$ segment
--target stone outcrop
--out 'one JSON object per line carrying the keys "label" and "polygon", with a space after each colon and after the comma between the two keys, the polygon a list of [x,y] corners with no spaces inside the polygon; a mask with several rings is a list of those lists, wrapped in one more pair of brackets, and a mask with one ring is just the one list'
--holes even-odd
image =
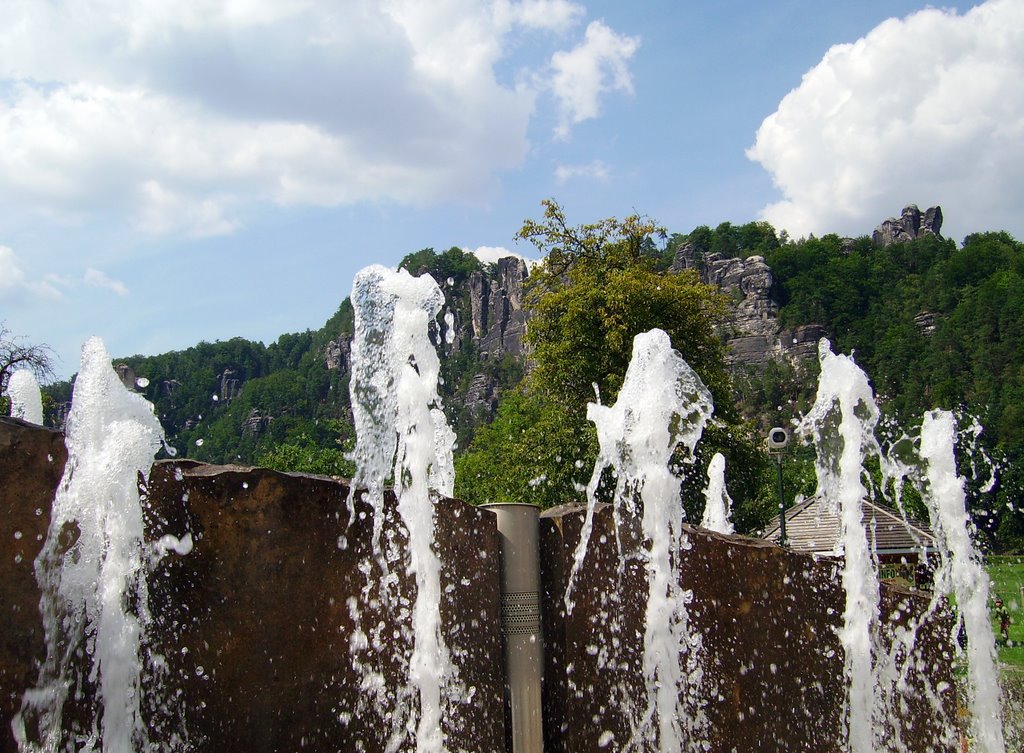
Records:
{"label": "stone outcrop", "polygon": [[941,237],[940,233],[943,220],[941,206],[931,207],[924,213],[915,205],[911,204],[903,209],[900,218],[887,218],[876,228],[872,235],[872,240],[876,245],[884,247],[896,243],[905,243],[925,235],[932,235]]}
{"label": "stone outcrop", "polygon": [[126,363],[118,363],[113,367],[118,377],[127,390],[133,391],[137,391],[137,375],[134,369]]}
{"label": "stone outcrop", "polygon": [[242,380],[234,369],[226,368],[219,377],[219,399],[225,402],[229,402],[234,399],[240,394],[242,382]]}
{"label": "stone outcrop", "polygon": [[493,414],[497,407],[497,393],[494,382],[487,374],[478,373],[473,376],[465,395],[464,402],[465,407],[475,411],[481,411],[487,415]]}
{"label": "stone outcrop", "polygon": [[762,256],[751,256],[745,259],[730,257],[717,253],[699,254],[692,245],[684,244],[677,251],[669,271],[677,272],[687,269],[697,269],[703,283],[715,286],[728,297],[732,305],[731,313],[721,332],[728,347],[727,357],[731,364],[743,366],[763,366],[767,361],[783,358],[796,362],[815,357],[818,339],[825,335],[823,326],[811,324],[788,330],[783,329],[778,320],[778,306],[772,297],[773,273]]}
{"label": "stone outcrop", "polygon": [[928,311],[923,311],[914,317],[914,323],[925,336],[929,336],[934,334],[941,316],[939,313]]}
{"label": "stone outcrop", "polygon": [[478,343],[481,356],[497,359],[506,354],[518,356],[523,354],[523,337],[526,327],[527,316],[524,306],[524,285],[529,272],[524,260],[518,257],[504,257],[495,264],[496,277],[492,279],[478,271],[472,274],[469,281],[472,337]]}
{"label": "stone outcrop", "polygon": [[325,365],[328,370],[333,370],[350,371],[351,367],[351,342],[348,336],[343,335],[335,340],[329,341],[324,348],[323,353],[323,357]]}
{"label": "stone outcrop", "polygon": [[254,408],[249,413],[242,425],[242,435],[251,437],[255,439],[262,435],[270,424],[274,417],[263,415],[259,410]]}

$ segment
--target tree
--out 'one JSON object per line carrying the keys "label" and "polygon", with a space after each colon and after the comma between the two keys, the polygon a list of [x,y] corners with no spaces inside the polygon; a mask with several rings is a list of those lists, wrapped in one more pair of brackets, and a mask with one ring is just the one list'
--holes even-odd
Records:
{"label": "tree", "polygon": [[40,383],[53,378],[53,350],[47,344],[27,344],[23,337],[15,335],[8,329],[5,323],[0,322],[0,394],[6,393],[9,378],[15,369],[28,368]]}
{"label": "tree", "polygon": [[597,269],[602,267],[621,268],[643,262],[647,268],[653,267],[661,256],[655,247],[654,238],[664,240],[667,236],[666,230],[648,217],[634,214],[622,220],[607,218],[595,223],[573,226],[568,224],[562,207],[553,199],[545,199],[541,203],[544,208],[544,217],[542,221],[527,219],[515,237],[532,243],[545,258],[536,278],[542,287],[563,276],[572,268],[589,267]]}
{"label": "tree", "polygon": [[[494,424],[480,431],[465,455],[457,461],[457,494],[470,501],[536,501],[545,506],[579,499],[596,457],[596,434],[586,418],[586,403],[596,400],[595,387],[603,403],[614,403],[630,360],[634,336],[656,327],[665,330],[676,348],[711,390],[722,426],[711,429],[696,458],[678,458],[679,463],[693,463],[685,502],[690,520],[697,518],[703,506],[703,472],[710,457],[717,449],[741,467],[761,462],[732,406],[730,381],[715,324],[726,314],[726,300],[710,286],[702,284],[694,270],[665,275],[655,271],[662,255],[654,239],[665,239],[664,230],[650,219],[635,214],[621,221],[613,218],[587,225],[571,226],[557,202],[546,200],[543,221],[527,220],[517,237],[531,241],[547,258],[532,276],[527,298],[532,314],[526,338],[535,366],[516,392],[501,403]],[[738,473],[734,476],[756,487],[758,473]],[[733,499],[742,502],[749,490],[729,485]]]}

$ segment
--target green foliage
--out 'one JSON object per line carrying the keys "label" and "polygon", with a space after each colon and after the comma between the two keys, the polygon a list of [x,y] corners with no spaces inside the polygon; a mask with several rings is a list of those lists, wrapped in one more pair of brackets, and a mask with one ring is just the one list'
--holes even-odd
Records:
{"label": "green foliage", "polygon": [[320,446],[308,440],[300,443],[290,442],[282,442],[271,447],[260,454],[256,460],[256,465],[286,472],[315,474],[347,478],[351,478],[355,471],[354,463],[347,457],[345,452],[339,448]]}
{"label": "green foliage", "polygon": [[687,234],[672,234],[669,239],[668,249],[673,255],[678,248],[690,244],[698,258],[708,253],[717,253],[727,257],[737,257],[744,258],[754,255],[765,256],[780,247],[781,241],[774,229],[768,222],[758,221],[736,226],[724,221],[713,230],[706,226],[699,226]]}
{"label": "green foliage", "polygon": [[723,301],[713,288],[702,284],[691,270],[677,275],[660,275],[640,266],[596,272],[589,266],[574,267],[569,274],[569,282],[537,297],[527,339],[534,349],[535,378],[548,392],[569,404],[581,406],[594,397],[594,384],[606,402],[614,401],[631,358],[633,337],[657,326],[667,331],[672,342],[724,406],[729,400],[729,379],[724,366],[724,349],[712,326],[726,313]]}
{"label": "green foliage", "polygon": [[641,265],[649,268],[656,265],[661,256],[654,239],[665,239],[666,230],[645,216],[631,215],[622,220],[608,218],[595,223],[572,226],[568,224],[562,207],[551,198],[541,201],[545,215],[541,221],[527,219],[516,235],[517,239],[530,241],[545,258],[534,281],[537,288],[546,289],[556,284],[572,269],[588,268],[597,275],[603,270],[621,269]]}
{"label": "green foliage", "polygon": [[457,247],[452,247],[443,253],[438,255],[432,248],[426,248],[406,256],[399,264],[399,268],[407,270],[413,275],[430,274],[440,286],[446,285],[448,280],[452,280],[452,285],[466,281],[472,273],[483,269],[483,264],[476,256]]}
{"label": "green foliage", "polygon": [[545,508],[581,499],[579,489],[588,482],[597,450],[596,434],[591,424],[581,419],[578,413],[568,413],[563,405],[540,391],[528,389],[524,386],[507,393],[500,404],[494,421],[477,431],[470,449],[456,458],[456,496],[474,504],[491,503],[533,503]]}
{"label": "green foliage", "polygon": [[[649,241],[664,234],[655,223],[635,215],[622,221],[611,219],[588,225],[570,226],[556,202],[546,201],[544,221],[527,221],[518,236],[532,241],[548,257],[533,281],[528,297],[533,315],[527,335],[535,367],[518,392],[502,401],[494,424],[480,431],[457,467],[460,494],[472,501],[533,501],[546,506],[579,499],[596,459],[597,444],[594,429],[586,419],[586,403],[595,399],[595,384],[604,403],[615,401],[630,360],[634,336],[656,327],[666,330],[673,344],[713,392],[721,425],[709,427],[697,458],[677,458],[690,480],[683,502],[691,519],[700,519],[707,463],[714,451],[723,451],[730,466],[730,494],[743,507],[759,483],[761,456],[731,406],[731,386],[725,366],[723,348],[713,326],[725,313],[725,301],[691,271],[676,275],[662,275],[655,271],[660,254]],[[743,519],[746,524],[763,516],[753,511]]]}
{"label": "green foliage", "polygon": [[[858,364],[870,375],[885,417],[910,430],[919,425],[924,411],[934,408],[961,410],[978,417],[985,428],[981,446],[999,466],[996,489],[983,493],[981,481],[971,481],[972,516],[987,541],[998,549],[1019,548],[1024,542],[1024,518],[1016,506],[1024,485],[1018,469],[1024,456],[1024,280],[1024,247],[1006,233],[980,233],[968,236],[960,249],[952,241],[930,236],[880,249],[867,238],[844,240],[833,235],[784,243],[765,255],[775,277],[775,296],[781,305],[780,318],[785,326],[812,323],[823,325],[837,351],[854,352]],[[798,374],[777,366],[737,379],[744,410],[767,416],[780,405],[789,416],[801,414],[813,390],[814,374]]]}

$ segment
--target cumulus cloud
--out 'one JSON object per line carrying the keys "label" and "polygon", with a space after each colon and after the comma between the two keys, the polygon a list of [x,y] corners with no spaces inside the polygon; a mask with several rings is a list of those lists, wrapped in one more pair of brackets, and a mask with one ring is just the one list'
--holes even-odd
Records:
{"label": "cumulus cloud", "polygon": [[552,56],[551,90],[559,102],[560,116],[555,135],[565,138],[573,125],[600,116],[602,96],[610,92],[632,93],[633,85],[628,63],[639,47],[639,38],[619,34],[600,21],[594,21],[587,26],[584,41],[570,51],[559,51]]}
{"label": "cumulus cloud", "polygon": [[539,260],[527,257],[503,247],[480,246],[475,249],[468,250],[484,263],[495,263],[503,258],[510,257],[514,257],[522,259],[526,262],[528,268],[532,268],[538,264]]}
{"label": "cumulus cloud", "polygon": [[571,165],[558,165],[555,170],[555,176],[556,180],[559,184],[563,184],[574,178],[582,178],[601,181],[607,181],[610,174],[609,166],[601,160],[595,160],[587,164]]}
{"label": "cumulus cloud", "polygon": [[[570,0],[486,0],[363,0],[351,3],[190,0],[169,5],[161,0],[58,0],[0,3],[0,158],[0,200],[6,205],[79,215],[100,209],[125,213],[145,232],[206,236],[233,233],[245,206],[260,203],[330,206],[380,200],[422,205],[451,200],[478,203],[496,195],[499,172],[521,166],[530,148],[526,131],[537,106],[537,93],[548,86],[546,52],[534,64],[533,74],[503,81],[499,73],[503,59],[523,39],[558,48],[585,15],[584,7]],[[554,69],[556,92],[574,83],[590,91],[572,105],[566,126],[597,114],[603,94],[630,85],[621,38],[601,23],[586,28],[586,41]]]}
{"label": "cumulus cloud", "polygon": [[59,290],[48,280],[34,280],[29,278],[20,259],[11,247],[0,245],[0,301],[15,301],[27,297],[40,298],[53,301],[59,300],[63,297]]}
{"label": "cumulus cloud", "polygon": [[111,278],[104,273],[93,268],[88,268],[85,273],[83,279],[87,285],[110,290],[122,297],[128,295],[128,290],[125,284],[122,282]]}
{"label": "cumulus cloud", "polygon": [[768,170],[785,198],[762,209],[762,217],[795,236],[833,231],[853,235],[869,233],[878,222],[910,203],[943,206],[948,228],[961,232],[1005,228],[1021,237],[1024,230],[1019,208],[1024,204],[1024,54],[1024,5],[1018,0],[991,0],[963,14],[930,8],[901,19],[890,19],[853,44],[834,46],[762,124],[747,155]]}

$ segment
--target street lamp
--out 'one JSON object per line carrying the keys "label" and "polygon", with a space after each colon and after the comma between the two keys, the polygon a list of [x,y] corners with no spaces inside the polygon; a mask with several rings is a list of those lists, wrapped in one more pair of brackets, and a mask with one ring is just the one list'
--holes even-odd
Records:
{"label": "street lamp", "polygon": [[783,481],[782,457],[783,451],[789,442],[789,435],[785,428],[776,427],[769,430],[766,439],[766,443],[769,449],[777,457],[780,524],[780,537],[779,541],[781,546],[788,546],[788,539],[786,531],[785,504]]}

